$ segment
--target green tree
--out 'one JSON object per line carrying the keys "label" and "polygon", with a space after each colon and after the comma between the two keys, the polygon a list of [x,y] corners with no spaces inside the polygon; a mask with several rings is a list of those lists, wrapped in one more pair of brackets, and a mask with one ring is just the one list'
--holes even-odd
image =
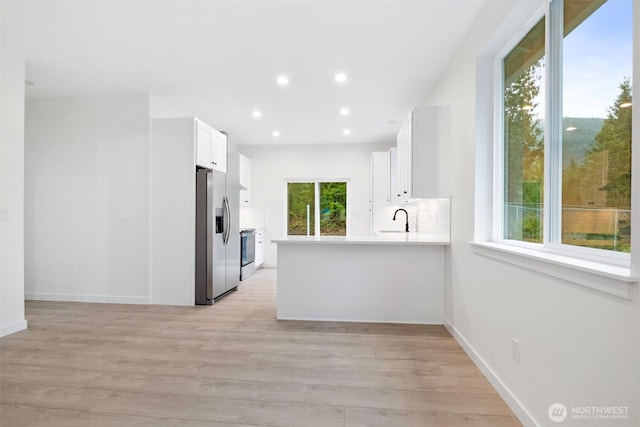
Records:
{"label": "green tree", "polygon": [[320,226],[320,231],[322,235],[346,235],[346,182],[324,182],[320,184],[320,209],[321,213]]}
{"label": "green tree", "polygon": [[543,130],[536,112],[539,103],[535,101],[540,91],[541,70],[544,66],[542,57],[534,64],[526,68],[506,82],[504,92],[505,160],[505,202],[512,206],[520,206],[524,213],[521,221],[507,219],[507,237],[532,241],[542,241],[541,203],[543,196],[544,150],[544,139]]}
{"label": "green tree", "polygon": [[607,206],[623,209],[630,209],[631,195],[631,152],[632,110],[631,106],[632,90],[630,79],[626,78],[619,86],[620,92],[613,105],[609,107],[607,117],[600,131],[596,136],[589,154],[594,155],[601,154],[606,159],[605,166],[606,184],[598,189],[606,192],[606,200]]}
{"label": "green tree", "polygon": [[539,94],[540,89],[541,71],[543,67],[543,60],[542,59],[526,69],[515,79],[506,86],[504,100],[506,143],[506,159],[509,170],[508,177],[508,191],[515,201],[521,201],[523,193],[522,182],[535,182],[542,183],[543,179],[544,149],[543,131],[536,113],[538,104],[535,100]]}
{"label": "green tree", "polygon": [[[346,182],[320,182],[318,186],[319,190],[319,210],[320,235],[346,235]],[[307,235],[307,206],[309,206],[309,234],[315,235],[315,196],[316,184],[313,182],[303,183],[288,183],[288,235]]]}
{"label": "green tree", "polygon": [[[584,246],[627,252],[630,250],[629,238],[630,234],[630,217],[624,212],[616,212],[617,224],[607,217],[608,210],[598,209],[605,207],[629,211],[631,199],[631,118],[632,114],[631,101],[632,88],[630,79],[626,78],[619,86],[620,92],[608,110],[607,117],[590,142],[590,147],[583,161],[579,163],[572,160],[563,170],[563,207],[577,207],[580,213],[567,217],[563,216],[563,242]],[[589,217],[594,211],[596,215],[602,214],[597,221],[584,219]],[[586,212],[593,209],[592,213]]]}
{"label": "green tree", "polygon": [[582,167],[572,158],[569,164],[563,168],[562,174],[563,190],[566,189],[562,194],[562,199],[563,207],[572,206],[580,206],[582,201],[580,195],[580,191],[574,191],[580,187],[582,172],[581,174]]}
{"label": "green tree", "polygon": [[309,233],[313,236],[315,223],[314,219],[315,207],[314,209],[315,198],[315,183],[288,183],[288,235],[307,235],[307,205],[310,205],[309,216],[310,214],[309,222],[310,228]]}

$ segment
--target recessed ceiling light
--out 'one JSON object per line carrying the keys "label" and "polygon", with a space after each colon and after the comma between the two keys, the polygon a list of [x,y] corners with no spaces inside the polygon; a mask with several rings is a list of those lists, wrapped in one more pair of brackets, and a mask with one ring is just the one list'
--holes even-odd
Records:
{"label": "recessed ceiling light", "polygon": [[577,130],[577,127],[571,126],[569,127],[568,128],[567,126],[566,131],[573,131]]}
{"label": "recessed ceiling light", "polygon": [[627,108],[632,106],[632,102],[624,102],[620,104],[620,107],[623,108]]}
{"label": "recessed ceiling light", "polygon": [[351,130],[349,129],[344,129],[343,132],[344,135],[349,135],[351,134]]}
{"label": "recessed ceiling light", "polygon": [[350,114],[350,110],[348,108],[344,107],[340,109],[340,114],[343,115],[348,115]]}
{"label": "recessed ceiling light", "polygon": [[341,83],[345,82],[347,79],[347,75],[341,71],[334,76],[336,82]]}
{"label": "recessed ceiling light", "polygon": [[276,130],[272,132],[272,134],[275,138],[276,137],[280,136],[280,132]]}
{"label": "recessed ceiling light", "polygon": [[289,82],[289,80],[287,76],[285,75],[281,75],[277,77],[277,80],[276,80],[279,85],[284,86],[288,84]]}
{"label": "recessed ceiling light", "polygon": [[257,110],[255,110],[252,112],[252,116],[256,118],[258,118],[262,116],[262,115],[261,111]]}

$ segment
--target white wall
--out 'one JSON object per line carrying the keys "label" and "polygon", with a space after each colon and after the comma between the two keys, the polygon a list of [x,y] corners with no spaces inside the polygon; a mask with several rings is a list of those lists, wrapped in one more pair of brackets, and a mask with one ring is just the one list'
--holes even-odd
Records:
{"label": "white wall", "polygon": [[195,120],[190,118],[152,120],[151,125],[152,140],[151,144],[150,243],[150,271],[151,303],[156,304],[185,305],[193,305],[195,300],[195,234],[196,222],[195,203]]}
{"label": "white wall", "polygon": [[105,302],[145,303],[149,301],[148,259],[149,213],[149,99],[147,95],[124,95],[69,98],[35,99],[27,101],[25,145],[25,290],[27,299],[71,300]]}
{"label": "white wall", "polygon": [[241,146],[238,151],[252,159],[253,179],[253,208],[264,210],[267,245],[266,249],[265,266],[275,266],[277,262],[277,245],[269,242],[273,239],[286,235],[286,179],[350,179],[347,186],[348,227],[347,232],[351,235],[368,235],[370,224],[369,208],[370,192],[370,164],[372,152],[388,150],[392,144],[332,144],[328,145],[301,145]]}
{"label": "white wall", "polygon": [[24,125],[25,61],[4,50],[0,50],[0,337],[27,328],[24,312]]}
{"label": "white wall", "polygon": [[[637,291],[634,300],[628,301],[475,254],[469,242],[474,239],[474,184],[486,182],[484,177],[475,175],[475,152],[482,153],[476,146],[476,89],[476,65],[478,56],[513,5],[513,1],[490,1],[463,43],[430,98],[430,103],[450,104],[452,108],[452,128],[450,156],[442,178],[452,195],[452,242],[447,263],[450,267],[446,290],[445,316],[461,341],[489,375],[515,411],[527,425],[556,425],[548,418],[547,411],[551,403],[562,403],[569,408],[573,405],[612,406],[630,406],[629,419],[602,423],[566,420],[562,425],[597,425],[640,426],[639,338],[640,312]],[[521,342],[521,361],[517,364],[511,357],[511,343],[514,338]],[[478,130],[487,125],[491,129],[491,123],[479,123]]]}

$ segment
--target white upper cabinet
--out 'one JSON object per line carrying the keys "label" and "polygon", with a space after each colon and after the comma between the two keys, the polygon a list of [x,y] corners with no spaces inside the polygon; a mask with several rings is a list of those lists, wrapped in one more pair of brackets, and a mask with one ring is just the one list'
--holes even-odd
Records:
{"label": "white upper cabinet", "polygon": [[238,154],[239,158],[240,189],[240,206],[250,206],[252,202],[252,160],[241,154]]}
{"label": "white upper cabinet", "polygon": [[396,173],[397,185],[392,188],[392,198],[394,203],[401,203],[413,198],[441,198],[439,184],[440,107],[434,106],[420,106],[413,109],[403,124],[397,136]]}
{"label": "white upper cabinet", "polygon": [[226,173],[227,171],[227,135],[223,133],[214,130],[212,144],[212,157],[213,169],[221,172]]}
{"label": "white upper cabinet", "polygon": [[390,152],[373,152],[371,156],[371,167],[372,175],[371,179],[372,187],[372,203],[374,207],[382,205],[390,205]]}
{"label": "white upper cabinet", "polygon": [[211,146],[212,134],[210,131],[208,126],[196,119],[196,165],[206,168],[212,169],[212,155]]}
{"label": "white upper cabinet", "polygon": [[383,217],[388,211],[391,202],[390,193],[390,151],[384,152],[373,152],[371,156],[371,210],[371,231],[383,229],[386,224]]}
{"label": "white upper cabinet", "polygon": [[403,200],[401,187],[400,184],[400,178],[398,170],[398,151],[397,147],[392,147],[394,148],[389,149],[389,165],[388,169],[389,173],[389,196],[390,204],[395,204],[402,203]]}
{"label": "white upper cabinet", "polygon": [[196,165],[226,173],[227,169],[227,136],[223,133],[218,131],[201,121],[196,119]]}

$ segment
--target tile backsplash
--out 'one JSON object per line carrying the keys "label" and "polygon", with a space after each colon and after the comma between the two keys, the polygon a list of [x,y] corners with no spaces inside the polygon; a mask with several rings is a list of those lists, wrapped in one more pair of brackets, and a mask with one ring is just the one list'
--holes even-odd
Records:
{"label": "tile backsplash", "polygon": [[381,206],[374,210],[374,215],[372,227],[374,231],[381,230],[403,230],[405,218],[404,213],[399,213],[398,219],[394,222],[392,219],[394,213],[398,208],[402,208],[407,211],[410,231],[425,232],[450,235],[450,199],[444,198],[442,199],[415,199],[406,204],[387,206]]}
{"label": "tile backsplash", "polygon": [[424,232],[448,234],[450,233],[450,199],[446,198],[447,199],[420,199],[416,202],[417,206],[417,231]]}
{"label": "tile backsplash", "polygon": [[240,217],[239,222],[241,230],[242,229],[250,228],[261,229],[265,228],[265,213],[263,209],[248,208],[240,208]]}

